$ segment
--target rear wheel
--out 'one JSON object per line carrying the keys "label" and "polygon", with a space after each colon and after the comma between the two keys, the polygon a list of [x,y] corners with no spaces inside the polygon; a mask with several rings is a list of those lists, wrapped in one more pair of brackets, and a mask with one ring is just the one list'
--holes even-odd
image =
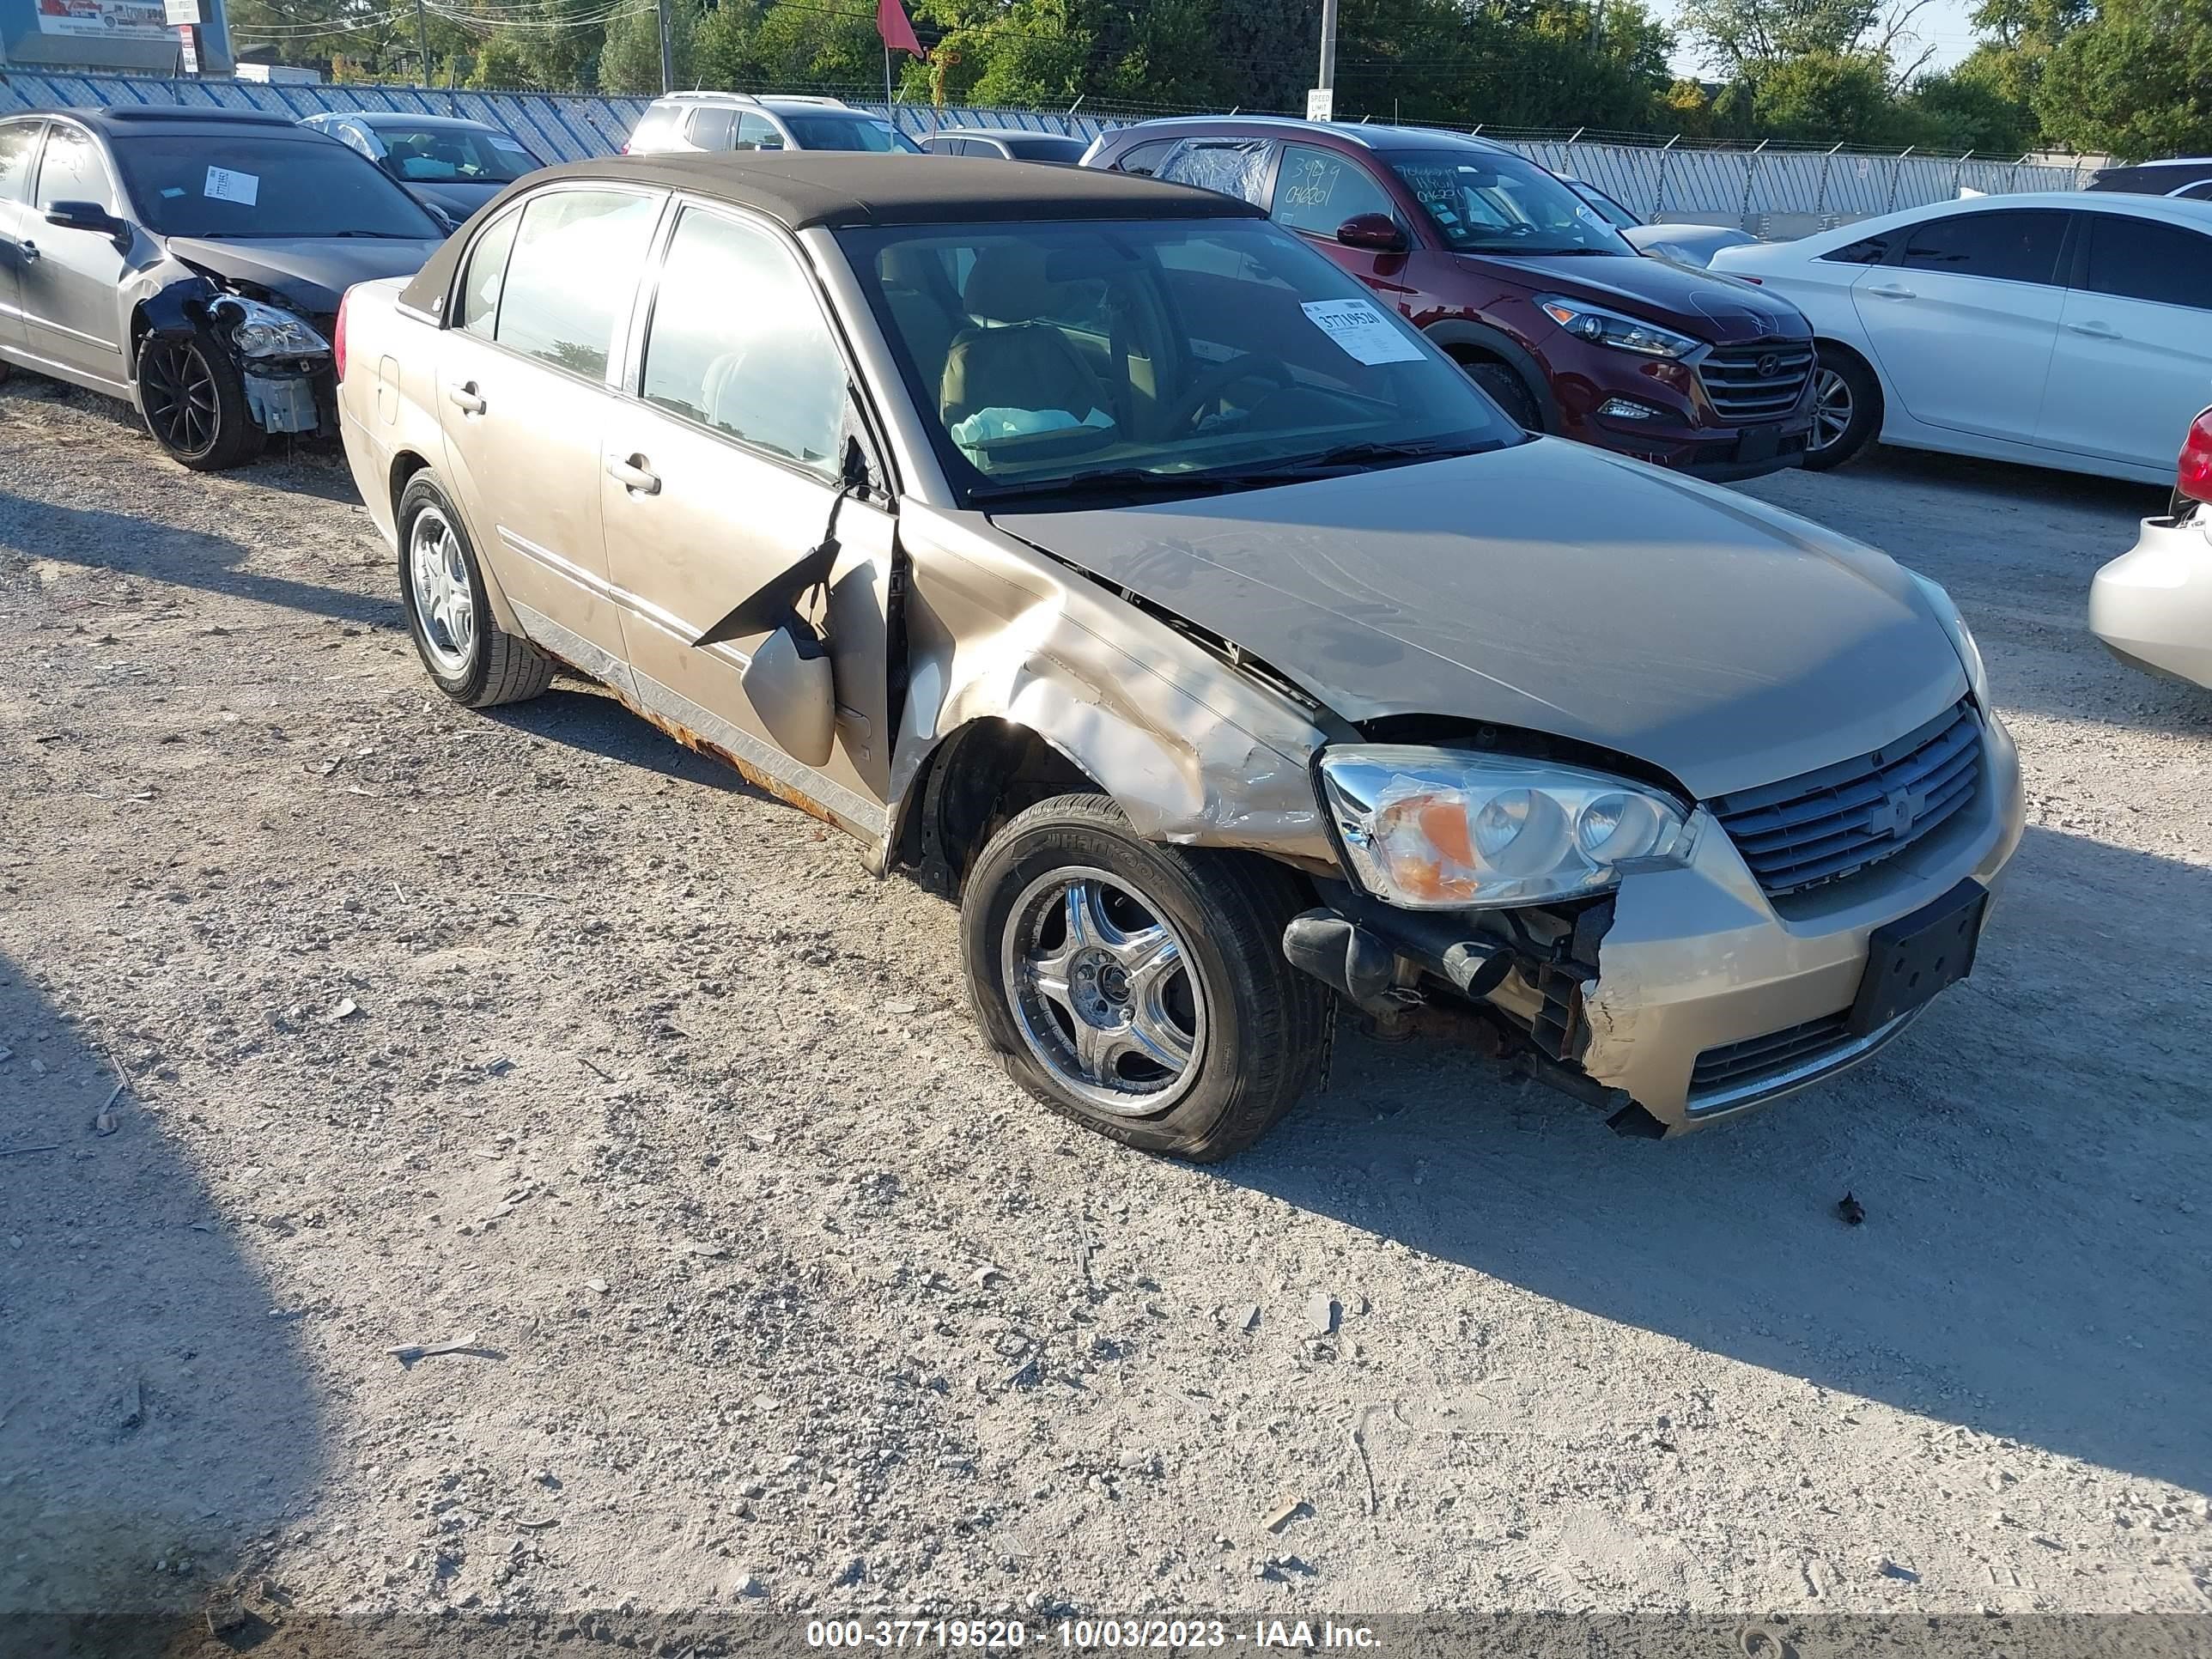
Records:
{"label": "rear wheel", "polygon": [[962,901],[962,951],[979,1022],[1015,1079],[1052,1109],[1128,1146],[1210,1162],[1249,1146],[1289,1109],[1310,1084],[1317,1063],[1327,993],[1284,958],[1279,936],[1299,901],[1288,873],[1254,855],[1154,845],[1138,837],[1110,798],[1070,794],[1039,803],[1010,820],[989,842],[969,875]]}
{"label": "rear wheel", "polygon": [[404,490],[397,511],[403,599],[419,657],[433,679],[448,696],[469,708],[483,708],[536,697],[548,688],[556,670],[556,663],[530,642],[500,629],[490,610],[486,583],[459,514],[429,473],[418,471]]}
{"label": "rear wheel", "polygon": [[1881,416],[1881,392],[1879,382],[1863,360],[1838,347],[1821,345],[1814,373],[1814,420],[1802,465],[1808,470],[1823,471],[1840,466],[1857,455],[1878,432]]}
{"label": "rear wheel", "polygon": [[136,368],[140,407],[149,432],[174,460],[192,470],[217,471],[240,465],[259,453],[264,435],[251,419],[241,375],[235,364],[201,332],[185,336],[149,335],[140,345]]}

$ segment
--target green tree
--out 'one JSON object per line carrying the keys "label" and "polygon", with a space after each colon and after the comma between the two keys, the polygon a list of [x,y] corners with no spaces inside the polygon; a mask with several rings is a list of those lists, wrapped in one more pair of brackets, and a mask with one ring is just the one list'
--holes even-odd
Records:
{"label": "green tree", "polygon": [[[612,94],[656,95],[662,90],[659,24],[657,9],[644,9],[615,18],[607,24],[598,64],[598,84],[600,90]],[[677,88],[690,88],[697,81],[697,39],[702,15],[690,0],[676,0],[669,13],[672,55]]]}
{"label": "green tree", "polygon": [[2085,152],[2105,151],[2124,161],[2212,151],[2212,0],[2105,0],[2094,19],[2071,30],[2051,52],[2033,92],[2033,106],[2045,136],[2058,143]]}
{"label": "green tree", "polygon": [[1818,52],[1789,57],[1768,67],[1753,86],[1752,108],[1760,132],[1777,138],[1867,143],[1877,140],[1892,110],[1886,60],[1870,55]]}
{"label": "green tree", "polygon": [[1972,152],[1993,158],[2017,155],[2035,146],[2039,129],[2032,109],[2024,102],[2008,96],[1996,78],[1962,66],[1954,71],[1925,75],[1914,83],[1896,109],[1894,137],[1921,148]]}

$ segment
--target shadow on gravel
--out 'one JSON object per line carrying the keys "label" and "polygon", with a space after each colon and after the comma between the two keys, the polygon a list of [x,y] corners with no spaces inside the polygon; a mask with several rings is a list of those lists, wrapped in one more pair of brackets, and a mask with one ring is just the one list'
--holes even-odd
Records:
{"label": "shadow on gravel", "polygon": [[372,597],[244,568],[249,550],[223,537],[170,526],[155,520],[100,510],[54,505],[0,490],[0,542],[12,544],[33,560],[47,559],[156,582],[170,583],[368,626],[404,629],[405,623],[398,597]]}
{"label": "shadow on gravel", "polygon": [[[2154,486],[2101,477],[1883,446],[1873,449],[1833,477],[1843,479],[1886,480],[1922,485],[1954,486],[1983,491],[2012,506],[2118,511],[2132,518],[2163,511],[2170,493],[2170,483]],[[2178,458],[2182,434],[2178,428],[2173,446]]]}
{"label": "shadow on gravel", "polygon": [[[2032,829],[2003,890],[1975,974],[1881,1057],[1838,1081],[1680,1142],[1619,1141],[1589,1109],[1544,1091],[1499,1085],[1479,1063],[1414,1045],[1345,1044],[1332,1088],[1219,1176],[1569,1305],[1744,1362],[1972,1429],[2197,1491],[2212,1488],[2212,1231],[2202,1175],[2212,1158],[2212,1036],[2201,1001],[2212,976],[2212,871]],[[1845,1226],[1835,1207],[1848,1189],[1866,1206],[1864,1225]],[[1789,1446],[1777,1444],[1778,1479],[1795,1479]]]}
{"label": "shadow on gravel", "polygon": [[280,1526],[313,1487],[321,1458],[314,1388],[262,1280],[216,1214],[185,1149],[171,1139],[185,1100],[156,1081],[144,1085],[163,1111],[142,1106],[134,1090],[115,1101],[115,1132],[100,1137],[94,1122],[118,1080],[95,1036],[68,1020],[16,960],[0,960],[0,1631],[58,1635],[23,1614],[191,1611],[247,1540]]}
{"label": "shadow on gravel", "polygon": [[478,715],[542,739],[690,783],[738,792],[755,793],[736,770],[685,747],[603,690],[564,684],[533,700],[481,711]]}

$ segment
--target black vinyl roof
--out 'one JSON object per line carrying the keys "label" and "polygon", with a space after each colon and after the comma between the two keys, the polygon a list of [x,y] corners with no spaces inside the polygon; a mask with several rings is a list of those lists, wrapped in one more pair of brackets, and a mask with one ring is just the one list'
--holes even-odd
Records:
{"label": "black vinyl roof", "polygon": [[[927,224],[1264,217],[1259,208],[1239,198],[1114,172],[963,156],[789,151],[675,153],[588,160],[541,169],[514,183],[471,217],[471,227],[518,197],[561,181],[625,184],[678,190],[753,210],[793,230]],[[439,315],[469,236],[468,225],[441,246],[399,297],[401,303],[420,313]]]}
{"label": "black vinyl roof", "polygon": [[530,175],[530,187],[556,179],[607,179],[680,189],[753,210],[791,229],[964,222],[1262,216],[1255,205],[1213,192],[1105,171],[1080,170],[1046,173],[1018,164],[968,158],[827,152],[782,151],[664,154],[572,162]]}

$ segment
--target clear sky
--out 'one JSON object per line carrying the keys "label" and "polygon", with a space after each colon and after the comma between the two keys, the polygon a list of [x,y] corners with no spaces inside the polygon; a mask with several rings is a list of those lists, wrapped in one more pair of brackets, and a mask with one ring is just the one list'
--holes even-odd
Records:
{"label": "clear sky", "polygon": [[[1966,57],[1976,42],[1969,17],[1976,0],[1934,0],[1916,15],[1912,27],[1920,45],[1905,49],[1910,54],[1929,46],[1936,49],[1929,67],[1948,67]],[[1699,64],[1693,48],[1679,47],[1671,64],[1678,74],[1694,76],[1709,72],[1709,66]],[[1663,0],[1659,9],[1664,13],[1673,9]]]}

